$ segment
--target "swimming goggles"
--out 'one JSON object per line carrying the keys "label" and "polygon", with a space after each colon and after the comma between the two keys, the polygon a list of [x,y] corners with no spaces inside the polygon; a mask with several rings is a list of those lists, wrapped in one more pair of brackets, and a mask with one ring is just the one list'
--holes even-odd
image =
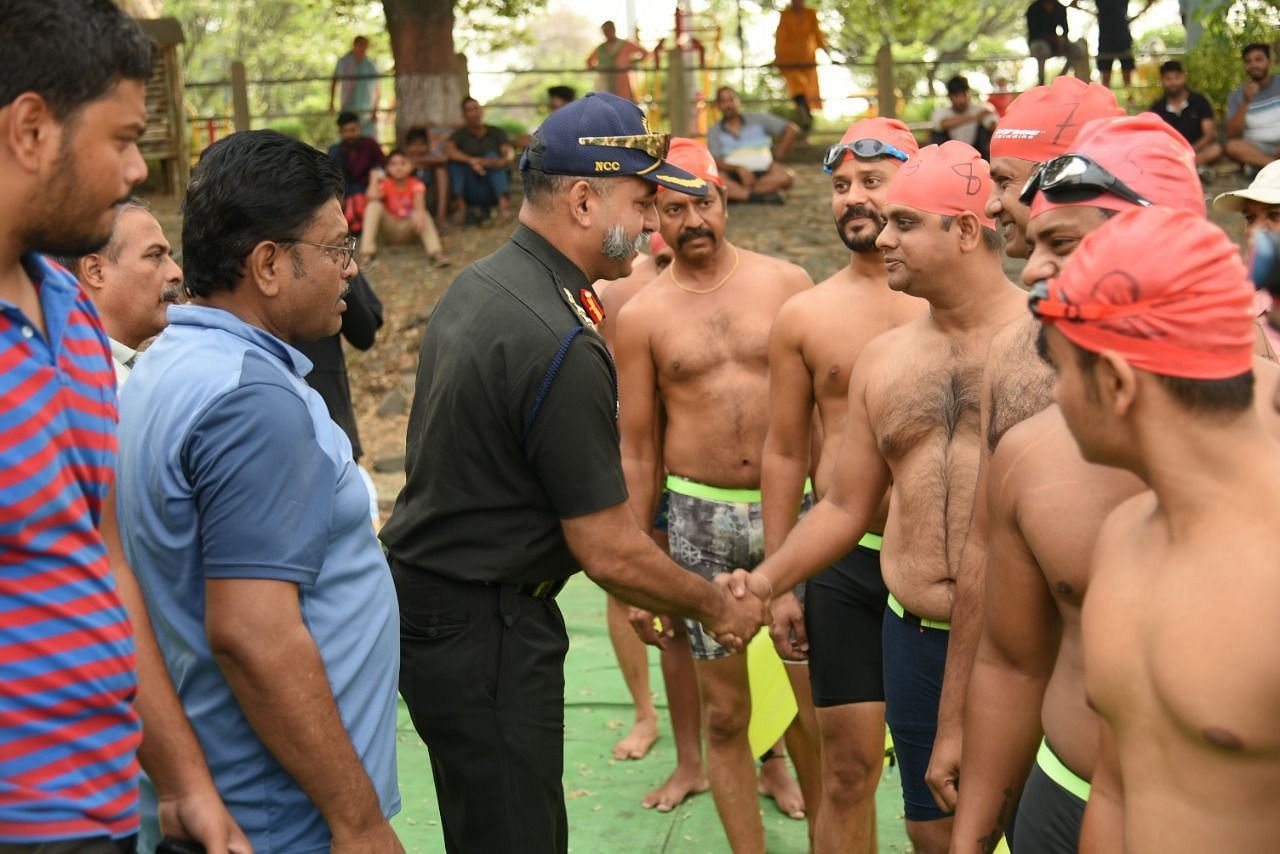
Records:
{"label": "swimming goggles", "polygon": [[1037,192],[1043,193],[1050,202],[1061,204],[1075,204],[1089,201],[1105,193],[1110,193],[1139,206],[1151,206],[1152,202],[1136,192],[1094,161],[1084,155],[1071,153],[1050,160],[1042,164],[1033,172],[1019,195],[1019,201],[1026,206],[1032,202]]}
{"label": "swimming goggles", "polygon": [[840,162],[847,151],[859,159],[876,159],[886,157],[891,157],[904,162],[909,159],[909,155],[892,145],[875,138],[864,138],[845,143],[838,143],[831,146],[827,151],[823,160],[824,171],[830,174]]}

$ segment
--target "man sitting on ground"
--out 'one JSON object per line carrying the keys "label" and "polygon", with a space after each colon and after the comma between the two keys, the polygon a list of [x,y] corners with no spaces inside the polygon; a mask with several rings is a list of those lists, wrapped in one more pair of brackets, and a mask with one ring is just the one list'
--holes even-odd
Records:
{"label": "man sitting on ground", "polygon": [[[447,218],[450,190],[448,159],[445,154],[444,147],[451,129],[413,127],[406,133],[404,148],[413,166],[413,175],[426,187],[426,204],[433,212],[439,231],[446,231]],[[439,137],[433,131],[443,132]]]}
{"label": "man sitting on ground", "polygon": [[370,137],[362,135],[361,128],[357,115],[351,112],[343,112],[338,116],[339,142],[329,147],[328,153],[340,166],[344,180],[343,202],[344,214],[353,233],[359,233],[362,227],[368,185],[373,175],[379,173],[385,165],[385,156],[379,143]]}
{"label": "man sitting on ground", "polygon": [[1256,43],[1245,46],[1242,52],[1242,59],[1248,79],[1229,94],[1226,113],[1227,155],[1244,165],[1246,177],[1252,177],[1262,167],[1280,157],[1280,80],[1271,74],[1271,49],[1267,43]]}
{"label": "man sitting on ground", "polygon": [[716,105],[722,116],[721,121],[709,128],[707,134],[707,145],[725,182],[725,190],[728,201],[745,201],[781,204],[784,200],[780,192],[793,186],[794,174],[779,163],[786,156],[800,133],[799,127],[793,123],[768,113],[742,113],[739,98],[732,88],[725,86],[717,91]]}
{"label": "man sitting on ground", "polygon": [[1162,97],[1153,103],[1150,109],[1179,131],[1196,152],[1196,164],[1204,175],[1204,169],[1223,155],[1223,148],[1217,141],[1213,107],[1205,96],[1188,88],[1186,71],[1178,60],[1169,60],[1160,66],[1160,80],[1164,93]]}
{"label": "man sitting on ground", "polygon": [[949,139],[964,142],[976,148],[985,159],[990,159],[990,148],[991,134],[995,127],[997,118],[994,108],[990,104],[972,99],[968,80],[959,74],[947,81],[946,87],[949,104],[937,106],[931,117],[933,142],[940,143]]}
{"label": "man sitting on ground", "polygon": [[506,133],[500,128],[484,123],[484,109],[476,99],[468,97],[461,102],[464,126],[456,130],[445,146],[445,154],[448,159],[452,193],[459,203],[458,223],[466,222],[468,209],[474,209],[476,221],[487,220],[491,209],[496,205],[499,210],[499,220],[505,223],[511,219],[509,196],[510,180],[509,168],[513,160],[514,150]]}

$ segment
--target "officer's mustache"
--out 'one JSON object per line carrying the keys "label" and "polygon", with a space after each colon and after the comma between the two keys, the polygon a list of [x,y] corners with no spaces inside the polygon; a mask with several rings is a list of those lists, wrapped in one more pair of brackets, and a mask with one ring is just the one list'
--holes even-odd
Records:
{"label": "officer's mustache", "polygon": [[686,243],[695,239],[705,237],[715,242],[715,235],[713,231],[707,227],[703,226],[695,229],[689,229],[680,233],[677,239],[677,246],[682,246]]}

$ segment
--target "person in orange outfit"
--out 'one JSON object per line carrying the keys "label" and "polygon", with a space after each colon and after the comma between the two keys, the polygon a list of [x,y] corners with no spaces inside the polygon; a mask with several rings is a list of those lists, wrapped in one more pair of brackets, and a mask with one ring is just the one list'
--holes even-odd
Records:
{"label": "person in orange outfit", "polygon": [[787,94],[796,104],[799,115],[799,123],[807,132],[812,124],[811,109],[820,109],[822,105],[816,66],[816,52],[818,48],[827,49],[827,44],[819,26],[816,11],[806,8],[805,0],[792,0],[791,5],[781,11],[775,35],[775,64],[779,66],[787,88]]}

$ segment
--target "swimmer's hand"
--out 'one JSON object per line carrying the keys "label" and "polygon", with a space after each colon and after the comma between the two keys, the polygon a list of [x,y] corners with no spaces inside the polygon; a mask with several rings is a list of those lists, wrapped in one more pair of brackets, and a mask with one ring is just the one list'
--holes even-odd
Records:
{"label": "swimmer's hand", "polygon": [[798,661],[807,661],[809,648],[802,607],[794,593],[788,591],[773,601],[770,606],[771,616],[770,634],[779,656],[785,660]]}
{"label": "swimmer's hand", "polygon": [[958,726],[948,726],[940,724],[936,732],[934,744],[926,774],[926,781],[939,808],[949,813],[956,809],[960,779],[960,768],[962,737],[962,729]]}
{"label": "swimmer's hand", "polygon": [[[761,586],[760,578],[753,584],[749,582],[750,575],[744,570],[738,569],[732,573],[718,576],[716,580],[717,588],[722,591],[721,605],[714,619],[703,621],[703,626],[712,637],[732,652],[741,652],[762,626],[769,622],[768,595],[761,596],[757,591]],[[767,580],[763,580],[763,585],[768,585]]]}
{"label": "swimmer's hand", "polygon": [[631,606],[628,616],[629,622],[639,638],[645,643],[664,649],[674,636],[674,631],[669,617],[656,615],[649,611]]}

